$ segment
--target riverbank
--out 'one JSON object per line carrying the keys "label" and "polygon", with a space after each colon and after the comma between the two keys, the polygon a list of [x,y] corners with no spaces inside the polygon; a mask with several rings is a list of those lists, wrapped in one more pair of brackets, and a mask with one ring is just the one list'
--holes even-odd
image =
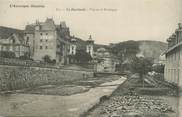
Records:
{"label": "riverbank", "polygon": [[25,94],[13,94],[4,96],[0,95],[0,103],[1,107],[0,111],[0,115],[4,117],[13,116],[19,116],[46,117],[79,117],[83,113],[87,111],[100,101],[100,98],[106,95],[111,95],[114,90],[121,84],[124,82],[125,78],[119,78],[116,80],[114,80],[99,84],[100,85],[94,85],[97,87],[91,87],[89,91],[68,96],[49,95],[45,95]]}
{"label": "riverbank", "polygon": [[[99,87],[100,85],[102,86],[106,85],[106,87],[108,82],[110,85],[113,85],[109,83],[113,82],[111,81],[117,81],[120,77],[116,75],[108,75],[110,76],[95,77],[80,79],[82,80],[78,79],[73,81],[66,81],[59,83],[56,84],[42,85],[29,88],[27,88],[19,90],[5,91],[6,92],[1,91],[0,93],[3,94],[23,93],[24,94],[32,94],[49,95],[54,95],[67,96],[79,93],[83,93],[88,91],[92,88]],[[116,85],[115,82],[112,83],[115,85]]]}
{"label": "riverbank", "polygon": [[160,83],[161,87],[155,88],[157,87],[150,87],[146,85],[145,84],[145,88],[140,87],[143,85],[136,79],[128,79],[118,87],[113,93],[110,98],[107,98],[101,102],[96,106],[88,111],[89,112],[85,114],[85,116],[90,117],[113,117],[111,116],[118,117],[177,117],[178,115],[179,101],[178,103],[179,98],[176,93],[175,89],[168,87],[163,86]]}

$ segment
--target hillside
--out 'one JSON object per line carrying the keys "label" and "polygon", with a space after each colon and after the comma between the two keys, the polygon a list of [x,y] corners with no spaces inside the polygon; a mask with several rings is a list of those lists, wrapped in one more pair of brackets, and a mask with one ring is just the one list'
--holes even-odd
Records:
{"label": "hillside", "polygon": [[139,47],[140,51],[140,53],[141,53],[146,57],[151,57],[155,59],[156,61],[158,59],[162,52],[163,53],[167,48],[167,43],[162,42],[158,41],[139,41],[140,45]]}
{"label": "hillside", "polygon": [[[108,46],[109,45],[95,44],[94,46],[94,50],[95,52],[98,48],[103,47],[108,49],[114,54],[119,57],[123,59],[123,61],[124,61],[133,57],[137,55],[143,56],[146,57],[152,58],[156,61],[158,61],[158,59],[162,52],[164,52],[167,48],[167,43],[162,42],[158,41],[150,41],[146,40],[138,41],[128,40],[130,41],[126,41],[118,43],[113,44]],[[79,38],[75,38],[77,39],[77,45],[78,49],[85,49],[86,47],[86,41],[83,40]]]}
{"label": "hillside", "polygon": [[167,48],[167,44],[163,42],[157,41],[146,41],[148,40],[140,41],[135,41],[129,40],[131,41],[126,41],[115,44],[112,45],[111,50],[112,52],[118,56],[124,61],[133,57],[137,55],[137,56],[141,56],[153,58],[156,62],[163,51],[164,52]]}
{"label": "hillside", "polygon": [[4,39],[8,38],[11,34],[16,33],[23,33],[23,30],[19,30],[19,29],[12,28],[1,26],[0,27],[0,39]]}

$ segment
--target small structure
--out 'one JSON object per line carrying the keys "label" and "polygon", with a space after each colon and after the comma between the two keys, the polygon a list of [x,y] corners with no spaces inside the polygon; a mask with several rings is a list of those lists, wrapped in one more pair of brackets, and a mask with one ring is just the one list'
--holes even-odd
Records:
{"label": "small structure", "polygon": [[95,54],[96,54],[96,57],[95,58],[97,62],[96,63],[95,71],[98,72],[109,72],[111,73],[116,72],[116,65],[119,64],[119,60],[107,50],[104,48],[99,48]]}
{"label": "small structure", "polygon": [[92,40],[92,36],[90,35],[88,40],[85,42],[87,43],[86,48],[86,52],[89,53],[92,58],[93,58],[94,52],[94,46],[93,48],[94,44],[94,40]]}

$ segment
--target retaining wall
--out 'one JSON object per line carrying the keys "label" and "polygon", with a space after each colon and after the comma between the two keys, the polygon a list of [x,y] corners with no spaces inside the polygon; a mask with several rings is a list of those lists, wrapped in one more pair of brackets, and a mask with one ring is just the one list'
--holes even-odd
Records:
{"label": "retaining wall", "polygon": [[52,68],[48,68],[32,67],[14,66],[10,66],[0,65],[0,91],[5,90],[12,90],[25,88],[48,84],[64,83],[65,81],[69,81],[80,80],[84,78],[94,77],[93,76],[93,72],[83,71],[67,70]]}

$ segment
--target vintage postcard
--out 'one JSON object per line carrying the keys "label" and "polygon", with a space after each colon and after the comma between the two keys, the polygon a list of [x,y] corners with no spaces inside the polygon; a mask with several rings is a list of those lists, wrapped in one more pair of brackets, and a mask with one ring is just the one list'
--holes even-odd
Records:
{"label": "vintage postcard", "polygon": [[182,89],[182,0],[0,0],[0,117],[182,117],[182,97],[181,93]]}

